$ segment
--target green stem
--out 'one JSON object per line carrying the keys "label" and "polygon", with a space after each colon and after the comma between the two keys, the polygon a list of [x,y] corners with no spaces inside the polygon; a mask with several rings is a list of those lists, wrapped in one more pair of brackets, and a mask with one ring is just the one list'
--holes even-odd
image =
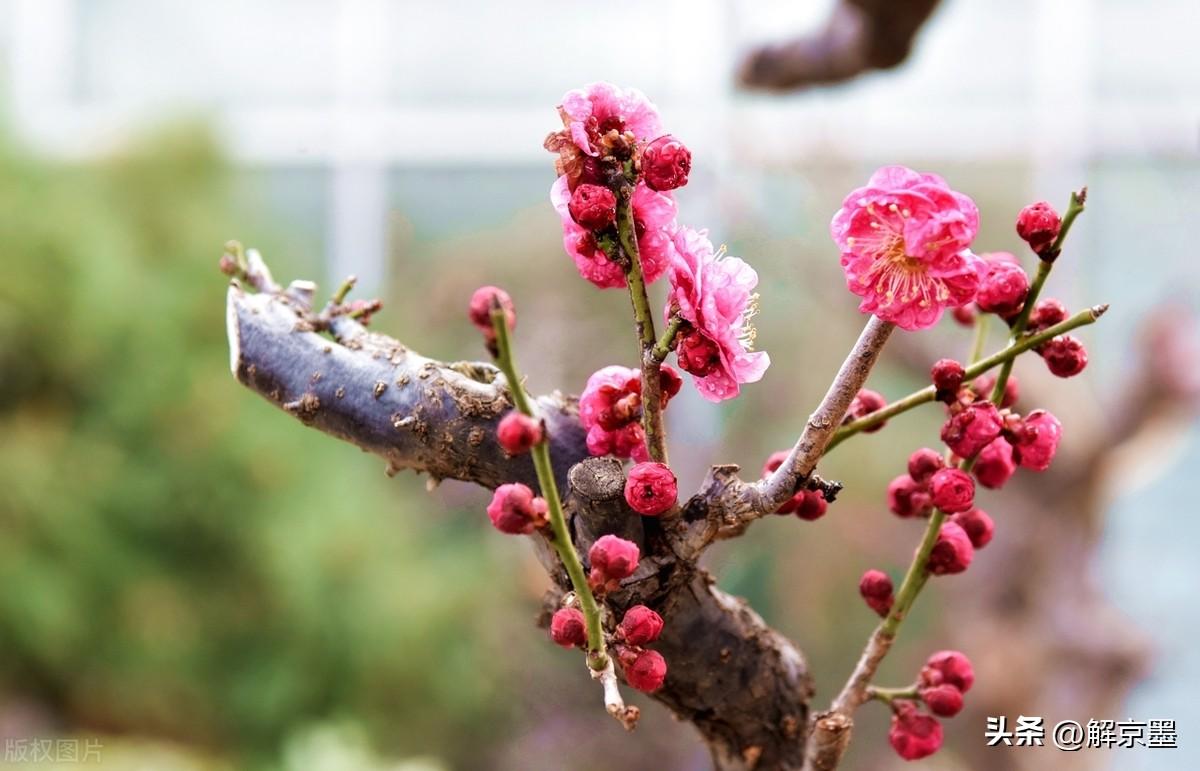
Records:
{"label": "green stem", "polygon": [[1084,211],[1087,197],[1087,188],[1083,187],[1078,193],[1072,192],[1070,196],[1069,205],[1061,224],[1059,233],[1047,254],[1048,261],[1053,261],[1059,256],[1068,233],[1077,217]]}
{"label": "green stem", "polygon": [[630,294],[638,338],[642,377],[643,424],[650,458],[661,463],[667,463],[665,430],[663,421],[660,373],[662,360],[653,354],[657,341],[653,318],[641,264],[632,205],[633,186],[625,184],[619,192],[617,219],[619,241],[628,261],[626,268],[626,279]]}
{"label": "green stem", "polygon": [[[965,381],[970,381],[992,368],[1011,361],[1021,354],[1039,346],[1053,338],[1080,327],[1094,323],[1107,309],[1108,305],[1100,305],[1084,310],[1065,320],[1034,335],[1026,336],[1003,349],[973,363],[965,369]],[[882,409],[842,426],[836,433],[826,450],[826,454],[843,441],[858,433],[881,424],[889,419],[919,406],[936,400],[936,389],[931,385],[892,402]]]}
{"label": "green stem", "polygon": [[980,314],[977,319],[974,339],[969,360],[972,364],[980,360],[984,350],[990,318],[988,314]]}
{"label": "green stem", "polygon": [[897,699],[909,699],[914,700],[919,698],[918,688],[915,684],[907,687],[885,688],[876,687],[872,686],[867,689],[867,695],[869,699],[875,699],[890,705]]}
{"label": "green stem", "polygon": [[335,306],[343,303],[346,297],[356,284],[357,277],[352,275],[343,281],[334,293],[331,299],[330,304]]}
{"label": "green stem", "polygon": [[[547,505],[554,546],[565,568],[580,603],[586,624],[588,641],[588,665],[595,670],[603,670],[608,662],[599,608],[590,588],[581,562],[569,534],[551,462],[548,439],[544,438],[531,451],[540,488]],[[496,337],[496,361],[508,380],[515,407],[522,413],[530,417],[537,417],[519,376],[508,334],[507,320],[504,311],[495,303],[490,314]]]}
{"label": "green stem", "polygon": [[661,364],[666,358],[674,346],[676,337],[685,322],[683,318],[678,315],[673,315],[667,325],[651,352],[652,357]]}

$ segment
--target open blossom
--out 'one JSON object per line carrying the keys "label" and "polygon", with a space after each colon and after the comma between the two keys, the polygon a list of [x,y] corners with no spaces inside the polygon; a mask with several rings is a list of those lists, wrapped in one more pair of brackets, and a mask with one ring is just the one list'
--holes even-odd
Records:
{"label": "open blossom", "polygon": [[[670,194],[653,191],[642,182],[633,189],[632,206],[639,254],[646,283],[653,282],[663,274],[670,264],[673,247],[670,234],[676,215],[676,205]],[[624,287],[626,283],[624,268],[609,259],[599,244],[595,233],[579,224],[572,215],[570,208],[572,197],[567,178],[564,174],[558,178],[551,189],[551,200],[562,221],[564,248],[574,261],[581,276],[600,288]],[[610,232],[610,238],[616,239],[615,232]]]}
{"label": "open blossom", "polygon": [[978,230],[979,215],[972,199],[949,188],[943,179],[933,174],[921,174],[901,166],[887,166],[876,171],[865,186],[851,192],[831,221],[831,235],[841,250],[841,261],[849,290],[863,298],[859,309],[909,330],[928,328],[937,322],[945,309],[962,306],[974,300],[978,288],[977,259],[968,249]]}
{"label": "open blossom", "polygon": [[675,230],[670,279],[671,287],[667,308],[667,317],[676,311],[686,323],[680,334],[677,352],[680,367],[692,374],[701,396],[710,401],[716,402],[738,396],[740,384],[759,381],[770,363],[766,352],[751,352],[755,332],[749,321],[755,312],[756,295],[751,293],[758,281],[757,273],[741,259],[716,254],[705,232],[682,227]]}
{"label": "open blossom", "polygon": [[587,155],[594,156],[601,154],[601,138],[612,130],[620,134],[631,133],[636,141],[645,142],[662,134],[660,119],[656,108],[642,92],[636,89],[623,89],[609,83],[600,82],[566,92],[559,107],[565,128],[576,146]]}

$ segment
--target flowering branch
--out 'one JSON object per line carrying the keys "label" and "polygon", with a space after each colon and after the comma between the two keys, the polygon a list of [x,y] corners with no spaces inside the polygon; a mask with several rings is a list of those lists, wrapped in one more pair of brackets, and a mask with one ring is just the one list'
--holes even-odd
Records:
{"label": "flowering branch", "polygon": [[[580,603],[586,626],[588,647],[588,664],[595,671],[612,666],[606,651],[599,608],[589,586],[581,563],[567,529],[560,498],[551,462],[549,444],[544,437],[529,449],[533,459],[539,486],[547,505],[550,525],[553,533],[552,543],[560,558]],[[494,295],[490,314],[496,342],[496,362],[507,378],[516,408],[527,417],[537,418],[519,375],[509,339],[506,312]]]}
{"label": "flowering branch", "polygon": [[[964,371],[964,380],[971,380],[1000,365],[1010,363],[1023,353],[1037,348],[1047,342],[1080,327],[1095,323],[1108,309],[1108,304],[1101,304],[1079,312],[1068,319],[1035,334],[1022,337],[1011,345],[966,367]],[[885,407],[844,425],[838,429],[826,450],[826,454],[853,435],[881,426],[890,419],[921,405],[936,401],[937,389],[931,385],[890,403]]]}
{"label": "flowering branch", "polygon": [[[882,620],[871,635],[852,673],[828,710],[815,716],[805,759],[804,771],[823,771],[836,768],[848,744],[853,724],[853,714],[870,696],[870,683],[893,644],[901,624],[933,572],[932,556],[936,545],[941,542],[949,504],[942,504],[935,493],[935,503],[921,540],[902,582]],[[1048,250],[1039,251],[1040,261],[1036,279],[1023,294],[1023,306],[1013,325],[1013,339],[1020,341],[1042,288],[1061,249],[1066,220]],[[1015,356],[1004,360],[996,385],[988,397],[989,406],[999,406],[1005,396],[1005,384]],[[971,471],[979,457],[977,449],[958,461],[956,473]],[[1071,221],[1082,210],[1086,188],[1079,194],[1071,194]],[[1101,306],[1081,314],[1098,316],[1108,306]],[[912,719],[912,709],[903,712],[904,720]],[[957,566],[955,572],[967,567],[964,561]],[[965,546],[969,554],[971,545],[969,541]],[[956,506],[953,511],[967,510]],[[969,497],[966,502],[968,509],[971,502]],[[973,484],[969,491],[973,498]]]}
{"label": "flowering branch", "polygon": [[[1078,193],[1071,192],[1068,209],[1063,218],[1061,227],[1051,246],[1042,255],[1035,278],[1030,287],[1027,299],[1012,329],[1012,340],[1018,340],[1024,332],[1037,299],[1053,267],[1055,261],[1061,252],[1064,241],[1074,221],[1085,208],[1087,192],[1087,188],[1083,187]],[[998,374],[991,398],[993,402],[999,403],[1008,381],[1013,365],[1012,360],[1005,362]]]}
{"label": "flowering branch", "polygon": [[[558,395],[533,399],[524,388],[509,339],[517,317],[511,298],[497,287],[481,287],[471,298],[468,315],[497,364],[424,360],[399,342],[364,328],[379,302],[345,301],[353,282],[345,282],[322,311],[313,312],[314,283],[299,280],[281,290],[257,254],[234,245],[220,264],[234,279],[228,303],[231,367],[239,380],[303,422],[387,458],[389,473],[405,468],[476,482],[494,491],[486,512],[498,532],[529,536],[552,583],[543,617],[555,644],[586,650],[590,674],[602,684],[606,709],[630,729],[639,712],[623,702],[616,681],[647,693],[699,728],[720,771],[836,767],[850,738],[855,710],[870,698],[892,707],[891,745],[905,759],[924,757],[940,747],[943,729],[934,716],[956,715],[974,678],[968,658],[953,650],[933,655],[912,688],[872,688],[870,682],[929,576],[961,572],[992,536],[992,519],[974,506],[974,483],[1000,487],[1018,466],[1045,471],[1056,452],[1063,425],[1045,410],[1015,413],[1016,383],[1006,383],[1015,357],[1033,348],[1056,376],[1071,377],[1087,366],[1087,349],[1065,331],[1096,321],[1106,305],[1070,317],[1061,302],[1037,299],[1084,197],[1074,196],[1065,222],[1044,202],[1023,209],[1016,230],[1043,261],[1033,285],[1013,256],[970,251],[980,223],[976,204],[937,176],[886,166],[846,197],[830,225],[846,280],[868,322],[790,451],[772,454],[758,483],[742,482],[735,466],[714,466],[701,491],[679,507],[677,477],[668,465],[662,412],[683,381],[664,361],[672,351],[702,398],[720,403],[763,376],[770,357],[754,349],[758,275],[745,261],[715,249],[704,231],[678,224],[672,191],[687,183],[691,152],[660,127],[657,112],[640,92],[595,84],[566,94],[558,110],[564,126],[545,142],[558,156],[551,199],[562,218],[564,247],[582,276],[600,288],[627,287],[638,334],[639,369],[611,365],[592,373],[578,401]],[[923,447],[909,456],[908,472],[888,485],[889,508],[901,517],[930,517],[898,593],[882,570],[864,572],[859,594],[882,619],[830,710],[809,721],[810,679],[804,658],[745,604],[718,591],[698,562],[704,547],[771,512],[818,520],[841,487],[814,474],[821,457],[840,441],[934,398],[945,402],[949,417],[940,434],[951,455]],[[886,408],[880,395],[863,387],[892,331],[929,329],[950,308],[962,322],[974,309],[1009,320],[1013,338],[1007,348],[967,366],[942,358],[931,369],[932,385]],[[666,331],[657,338],[646,285],[667,275]],[[982,398],[978,377],[992,367],[1002,368],[989,398]],[[985,335],[981,321],[970,359],[979,359]]]}

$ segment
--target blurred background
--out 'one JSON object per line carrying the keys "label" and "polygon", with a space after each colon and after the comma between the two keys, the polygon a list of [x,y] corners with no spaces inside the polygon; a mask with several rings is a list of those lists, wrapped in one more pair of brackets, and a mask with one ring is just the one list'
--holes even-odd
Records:
{"label": "blurred background", "polygon": [[[566,259],[548,197],[554,160],[541,148],[563,91],[599,79],[643,89],[694,154],[693,182],[678,194],[681,221],[703,228],[760,271],[759,343],[774,365],[741,399],[712,407],[686,389],[669,414],[674,463],[686,490],[716,461],[757,470],[768,452],[790,445],[863,322],[843,282],[826,224],[845,193],[885,162],[938,172],[978,202],[984,222],[976,250],[1023,253],[1012,227],[1021,206],[1043,197],[1064,208],[1069,190],[1088,184],[1089,204],[1046,291],[1074,308],[1110,301],[1109,315],[1082,333],[1093,362],[1080,378],[1055,381],[1037,358],[1017,364],[1025,408],[1045,406],[1063,418],[1067,434],[1056,467],[981,498],[997,522],[997,537],[962,580],[927,593],[881,676],[886,683],[907,683],[931,650],[959,646],[977,662],[979,681],[929,768],[1200,768],[1196,586],[1200,585],[1196,319],[1200,290],[1194,238],[1200,202],[1200,71],[1192,56],[1200,11],[1192,0],[943,0],[898,68],[783,94],[740,90],[737,65],[754,46],[821,31],[834,6],[825,0],[616,0],[603,4],[329,0],[0,0],[0,732],[3,767],[65,768],[64,744],[39,760],[27,750],[38,740],[102,744],[87,763],[115,769],[706,769],[709,761],[691,729],[648,702],[639,731],[627,736],[604,712],[576,657],[551,645],[533,622],[546,581],[525,542],[498,537],[485,521],[483,491],[448,483],[430,494],[415,475],[387,479],[382,462],[303,428],[236,384],[228,373],[218,255],[229,237],[260,248],[280,279],[361,277],[359,295],[385,299],[374,326],[439,359],[483,356],[463,311],[471,290],[486,282],[508,287],[519,306],[518,348],[534,390],[578,390],[597,367],[634,361],[625,294],[593,290]],[[819,524],[773,517],[712,556],[722,587],[746,597],[809,656],[822,705],[845,678],[873,623],[856,596],[856,578],[869,566],[902,572],[919,531],[887,512],[882,491],[914,447],[936,444],[940,414],[932,406],[839,448],[822,467],[848,489]],[[984,748],[985,715],[1178,721],[1179,748],[1062,753],[1053,748]],[[936,357],[966,357],[971,333],[948,320],[933,332],[898,337],[869,385],[892,399],[923,385]],[[867,705],[846,768],[893,768],[883,708]]]}

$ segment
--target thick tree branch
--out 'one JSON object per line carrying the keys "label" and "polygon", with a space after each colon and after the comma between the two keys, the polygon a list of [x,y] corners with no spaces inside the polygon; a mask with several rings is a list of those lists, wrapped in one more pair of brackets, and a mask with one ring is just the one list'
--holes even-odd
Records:
{"label": "thick tree branch", "polygon": [[[712,469],[700,491],[685,507],[684,521],[706,520],[709,528],[688,538],[687,547],[697,551],[715,539],[739,535],[755,520],[776,510],[803,485],[816,480],[812,473],[842,421],[854,397],[862,387],[894,328],[892,324],[871,316],[851,351],[846,358],[817,409],[809,418],[797,442],[782,465],[774,473],[760,481],[750,484],[737,477],[737,466],[717,466]],[[836,492],[837,486],[820,483],[823,488]]]}
{"label": "thick tree branch", "polygon": [[[437,479],[454,478],[493,488],[506,481],[520,481],[536,488],[536,474],[529,456],[510,458],[495,440],[495,426],[513,404],[503,374],[491,364],[475,362],[442,363],[423,357],[392,338],[371,332],[345,316],[332,321],[333,338],[316,332],[309,307],[302,300],[285,293],[248,293],[234,282],[226,297],[232,373],[240,382],[308,425],[387,459],[391,472],[407,469],[426,472]],[[537,412],[547,423],[557,479],[565,484],[567,468],[587,455],[574,400],[556,393],[537,399]]]}
{"label": "thick tree branch", "polygon": [[[605,598],[608,631],[629,606],[642,603],[661,613],[667,625],[654,646],[671,663],[665,684],[653,697],[699,729],[720,771],[800,768],[812,688],[805,660],[788,640],[767,626],[745,602],[721,592],[689,554],[678,549],[698,523],[665,523],[635,515],[623,500],[624,471],[620,462],[611,458],[589,458],[573,398],[555,394],[536,399],[538,413],[546,420],[557,482],[563,488],[571,538],[582,555],[598,536],[613,532],[637,542],[644,555],[637,572]],[[473,362],[444,363],[425,358],[386,335],[371,332],[345,316],[324,317],[311,311],[314,286],[304,283],[281,291],[272,281],[261,282],[264,292],[250,293],[235,281],[228,294],[227,307],[232,372],[239,381],[306,424],[386,459],[391,470],[410,468],[441,478],[463,479],[490,488],[511,480],[537,486],[530,457],[509,458],[495,441],[495,424],[513,406],[505,378],[493,365]],[[557,608],[571,585],[556,555],[543,538],[533,538],[538,555],[555,585],[547,608]],[[606,683],[606,702],[613,704],[610,681]],[[332,337],[316,331],[327,325]]]}

